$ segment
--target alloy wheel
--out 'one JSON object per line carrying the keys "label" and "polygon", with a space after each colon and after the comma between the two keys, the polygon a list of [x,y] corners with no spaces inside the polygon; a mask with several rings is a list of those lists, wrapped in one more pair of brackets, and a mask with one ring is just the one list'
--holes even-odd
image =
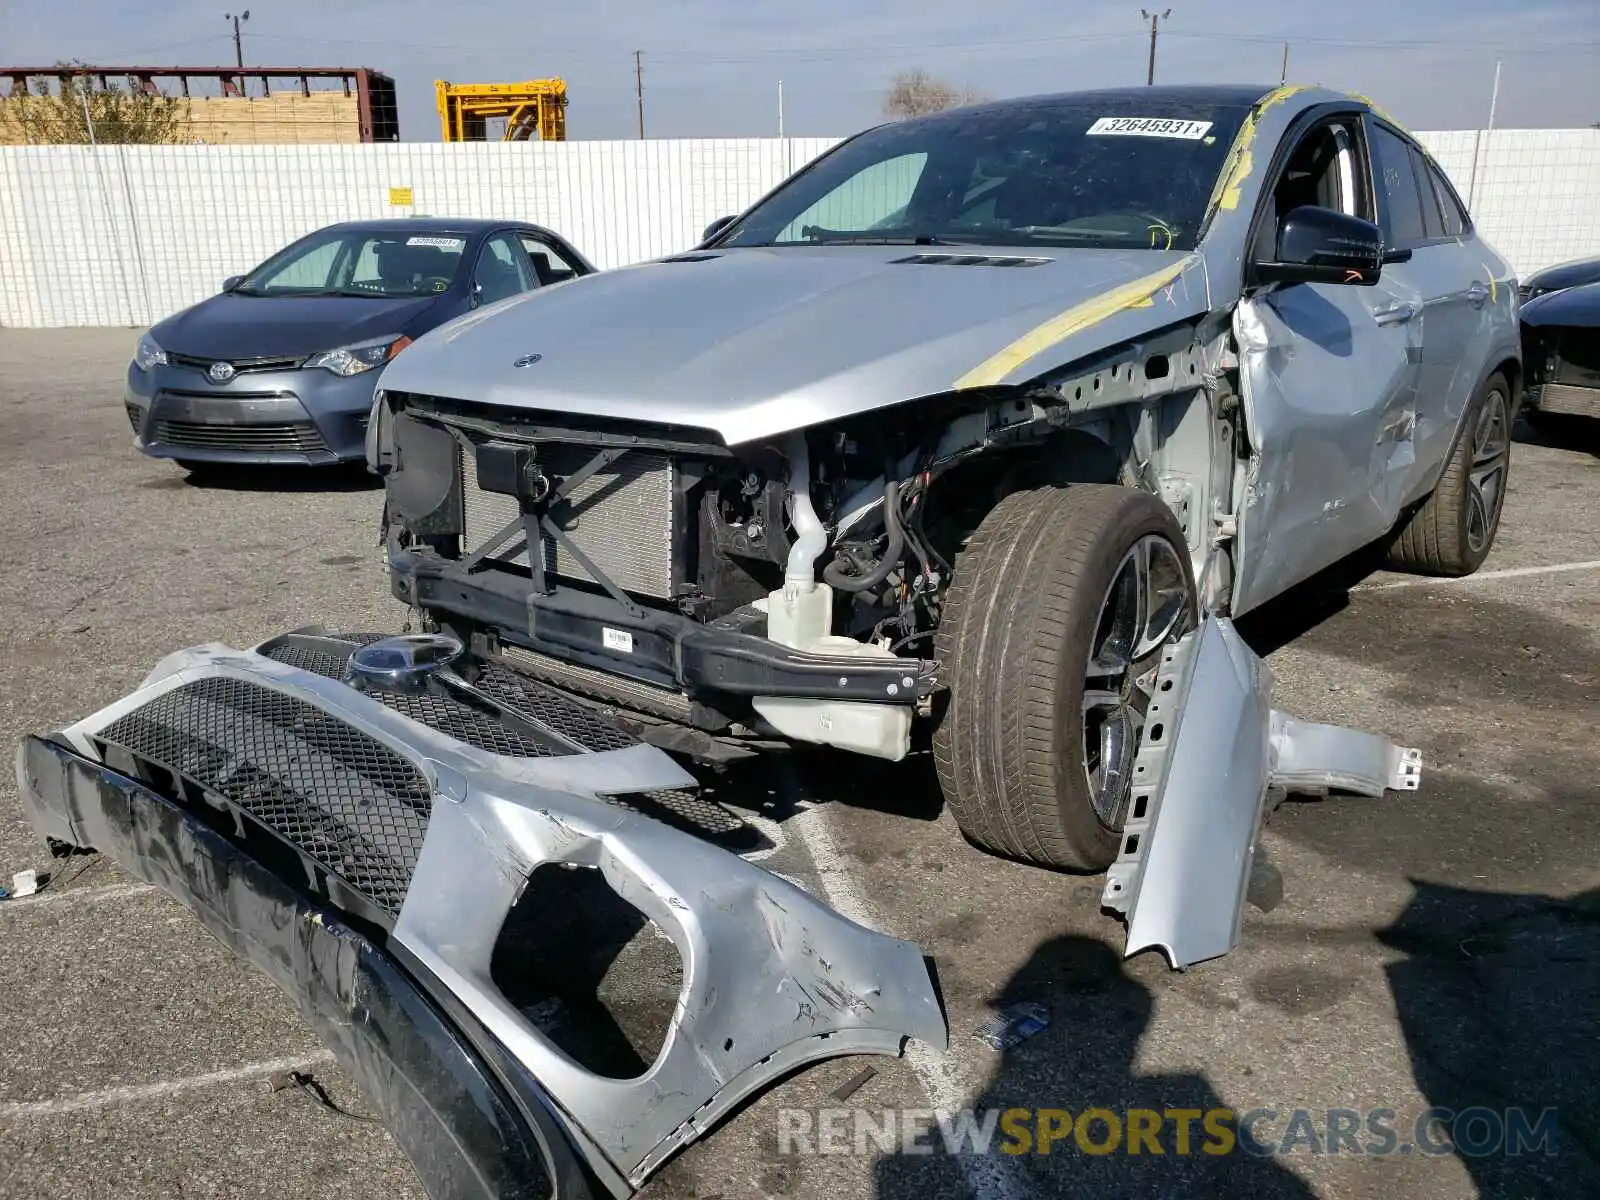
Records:
{"label": "alloy wheel", "polygon": [[1109,828],[1121,828],[1155,668],[1149,660],[1191,614],[1186,570],[1177,549],[1161,535],[1146,534],[1130,547],[1120,562],[1101,605],[1085,671],[1082,711],[1083,766],[1096,816]]}

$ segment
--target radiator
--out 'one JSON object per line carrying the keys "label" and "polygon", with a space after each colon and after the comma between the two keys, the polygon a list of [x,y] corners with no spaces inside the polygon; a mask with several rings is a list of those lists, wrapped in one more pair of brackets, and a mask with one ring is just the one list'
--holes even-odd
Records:
{"label": "radiator", "polygon": [[[557,524],[586,557],[616,585],[626,592],[669,599],[674,595],[672,523],[674,468],[667,456],[650,451],[630,451],[582,482],[556,514]],[[479,489],[475,457],[463,452],[464,552],[471,553],[519,515],[516,498]],[[538,461],[547,475],[557,478],[575,473],[596,454],[595,447],[551,443],[538,446]],[[552,538],[544,538],[545,568],[557,577],[595,582],[575,557]],[[490,556],[527,568],[529,560],[525,549],[515,554]],[[505,545],[508,551],[517,545],[515,540]]]}

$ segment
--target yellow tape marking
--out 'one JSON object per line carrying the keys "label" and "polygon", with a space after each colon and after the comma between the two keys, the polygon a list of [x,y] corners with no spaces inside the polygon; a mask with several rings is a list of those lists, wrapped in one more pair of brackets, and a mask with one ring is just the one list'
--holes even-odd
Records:
{"label": "yellow tape marking", "polygon": [[957,390],[996,384],[1023,363],[1081,331],[1126,309],[1153,306],[1153,294],[1176,280],[1191,266],[1199,261],[1198,254],[1189,254],[1176,263],[1073,306],[1029,331],[958,379],[953,386]]}

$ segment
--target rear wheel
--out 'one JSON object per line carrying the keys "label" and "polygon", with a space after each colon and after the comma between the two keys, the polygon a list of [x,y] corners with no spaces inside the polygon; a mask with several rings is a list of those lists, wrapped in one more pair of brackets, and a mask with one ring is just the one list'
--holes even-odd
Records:
{"label": "rear wheel", "polygon": [[1405,520],[1388,549],[1388,561],[1393,568],[1419,573],[1461,577],[1477,571],[1491,549],[1502,512],[1509,468],[1511,439],[1511,390],[1504,376],[1496,373],[1487,380],[1466,416],[1461,435],[1433,493]]}
{"label": "rear wheel", "polygon": [[946,801],[966,837],[985,849],[1045,865],[1082,870],[1101,870],[1116,857],[1147,705],[1162,645],[1191,626],[1197,608],[1184,535],[1169,507],[1151,494],[1124,487],[1086,484],[1011,494],[990,512],[958,556],[938,636],[938,653],[950,691],[934,734],[935,761]]}

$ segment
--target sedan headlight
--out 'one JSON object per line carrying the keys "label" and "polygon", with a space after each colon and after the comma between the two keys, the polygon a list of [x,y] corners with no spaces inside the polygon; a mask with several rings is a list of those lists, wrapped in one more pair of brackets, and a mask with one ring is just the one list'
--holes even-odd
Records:
{"label": "sedan headlight", "polygon": [[307,359],[303,365],[306,368],[322,368],[340,376],[353,376],[383,365],[411,343],[411,338],[390,336],[318,353]]}
{"label": "sedan headlight", "polygon": [[141,370],[148,371],[156,366],[167,364],[168,360],[167,353],[147,334],[141,336],[137,344],[134,359],[135,363]]}

